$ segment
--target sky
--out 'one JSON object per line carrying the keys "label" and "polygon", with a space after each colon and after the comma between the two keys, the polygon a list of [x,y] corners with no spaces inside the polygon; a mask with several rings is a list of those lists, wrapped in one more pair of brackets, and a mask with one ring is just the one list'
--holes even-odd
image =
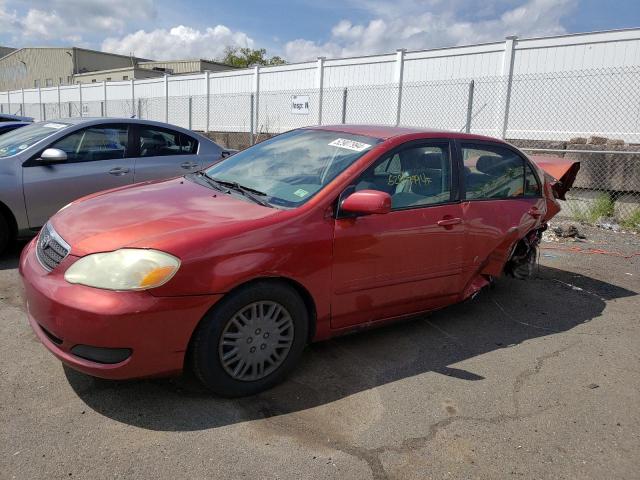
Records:
{"label": "sky", "polygon": [[331,58],[391,52],[399,48],[413,50],[499,41],[508,35],[517,35],[522,38],[635,27],[640,27],[640,0],[331,0],[156,0],[0,0],[0,45],[14,47],[37,46],[77,46],[154,59],[202,58],[220,59],[226,46],[238,47],[265,48],[269,55],[278,55],[290,62],[312,60],[320,56]]}

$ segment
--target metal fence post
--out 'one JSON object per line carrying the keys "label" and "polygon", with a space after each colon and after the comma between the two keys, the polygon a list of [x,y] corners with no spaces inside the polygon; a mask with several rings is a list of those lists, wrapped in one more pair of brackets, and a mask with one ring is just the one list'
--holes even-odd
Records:
{"label": "metal fence post", "polygon": [[325,57],[318,57],[317,60],[316,85],[318,89],[318,125],[322,125],[323,95],[324,73],[324,65]]}
{"label": "metal fence post", "polygon": [[513,75],[515,44],[517,40],[517,36],[510,36],[506,37],[502,68],[502,73],[503,77],[506,77],[506,83],[503,104],[504,108],[502,112],[502,123],[500,127],[500,135],[503,140],[506,136],[508,125],[508,121]]}
{"label": "metal fence post", "polygon": [[21,116],[25,116],[25,101],[24,88],[21,88],[21,99],[20,114]]}
{"label": "metal fence post", "polygon": [[137,113],[136,118],[140,118],[141,119],[143,117],[142,112],[142,99],[140,98],[138,98],[137,103]]}
{"label": "metal fence post", "polygon": [[72,116],[72,102],[68,102],[68,118],[71,118]]}
{"label": "metal fence post", "polygon": [[79,111],[80,117],[83,117],[83,107],[82,88],[82,84],[78,83],[79,104],[80,112]]}
{"label": "metal fence post", "polygon": [[169,92],[168,79],[168,75],[165,74],[164,79],[164,85],[165,107],[165,123],[169,123]]}
{"label": "metal fence post", "polygon": [[58,85],[57,88],[57,95],[58,113],[58,117],[61,118],[62,118],[61,99],[60,89],[60,85]]}
{"label": "metal fence post", "polygon": [[135,86],[134,79],[130,79],[131,97],[131,112],[132,118],[136,118],[136,113],[135,92]]}
{"label": "metal fence post", "polygon": [[210,71],[206,70],[204,74],[205,86],[205,99],[206,103],[205,126],[204,132],[209,132],[210,116]]}
{"label": "metal fence post", "polygon": [[107,85],[106,81],[103,81],[103,99],[102,116],[106,117],[107,115]]}
{"label": "metal fence post", "polygon": [[[252,144],[255,143],[255,137],[258,132],[259,128],[259,109],[260,75],[260,66],[255,64],[254,69],[254,92],[252,98],[254,97],[254,106],[253,110],[252,115],[253,125],[252,130],[254,134],[253,137]],[[256,120],[253,120],[254,115]]]}
{"label": "metal fence post", "polygon": [[193,104],[192,100],[193,100],[191,96],[189,97],[188,98],[188,129],[191,130],[192,130],[192,104]]}
{"label": "metal fence post", "polygon": [[395,83],[397,83],[398,87],[397,107],[396,112],[395,124],[396,126],[400,124],[401,113],[402,97],[403,83],[404,61],[405,49],[398,49],[396,52]]}
{"label": "metal fence post", "polygon": [[347,88],[343,88],[342,103],[342,124],[346,124],[347,106]]}
{"label": "metal fence post", "polygon": [[255,127],[254,120],[254,95],[253,92],[250,96],[250,129],[249,133],[250,137],[250,141],[249,144],[252,145],[254,144],[254,131]]}
{"label": "metal fence post", "polygon": [[471,80],[469,84],[468,91],[468,98],[466,118],[465,129],[465,133],[470,133],[472,118],[473,108],[474,86],[474,80]]}
{"label": "metal fence post", "polygon": [[40,121],[46,120],[44,113],[44,109],[42,101],[41,88],[42,87],[38,86],[38,97],[39,109],[39,113]]}

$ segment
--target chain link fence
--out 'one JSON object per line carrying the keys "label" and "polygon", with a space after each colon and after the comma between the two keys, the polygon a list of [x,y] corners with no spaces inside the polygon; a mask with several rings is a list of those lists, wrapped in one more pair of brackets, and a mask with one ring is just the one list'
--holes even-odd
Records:
{"label": "chain link fence", "polygon": [[396,84],[351,86],[344,88],[305,89],[201,95],[119,99],[99,101],[48,103],[0,104],[0,112],[22,114],[40,120],[84,116],[133,117],[161,121],[204,132],[216,141],[228,147],[241,149],[281,132],[308,125],[350,123],[361,124],[404,125],[466,132],[504,138],[531,154],[553,155],[581,161],[581,168],[562,215],[590,223],[606,221],[640,231],[640,66],[498,77],[488,77]]}

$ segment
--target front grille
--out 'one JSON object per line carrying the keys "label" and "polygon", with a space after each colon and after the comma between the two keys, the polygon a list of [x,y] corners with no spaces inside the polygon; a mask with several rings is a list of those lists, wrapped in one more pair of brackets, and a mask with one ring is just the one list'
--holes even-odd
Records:
{"label": "front grille", "polygon": [[70,247],[55,231],[51,225],[48,222],[41,230],[37,243],[36,253],[39,261],[46,270],[51,271],[59,265],[70,252]]}

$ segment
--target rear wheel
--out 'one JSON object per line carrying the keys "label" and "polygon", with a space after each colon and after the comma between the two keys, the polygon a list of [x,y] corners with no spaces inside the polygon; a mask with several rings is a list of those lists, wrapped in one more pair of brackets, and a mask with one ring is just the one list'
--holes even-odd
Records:
{"label": "rear wheel", "polygon": [[199,380],[209,389],[219,395],[233,397],[254,394],[269,388],[280,382],[295,366],[305,346],[308,332],[308,314],[304,302],[294,290],[284,284],[273,282],[259,282],[233,292],[226,297],[210,312],[205,316],[194,334],[191,352],[192,367]]}

